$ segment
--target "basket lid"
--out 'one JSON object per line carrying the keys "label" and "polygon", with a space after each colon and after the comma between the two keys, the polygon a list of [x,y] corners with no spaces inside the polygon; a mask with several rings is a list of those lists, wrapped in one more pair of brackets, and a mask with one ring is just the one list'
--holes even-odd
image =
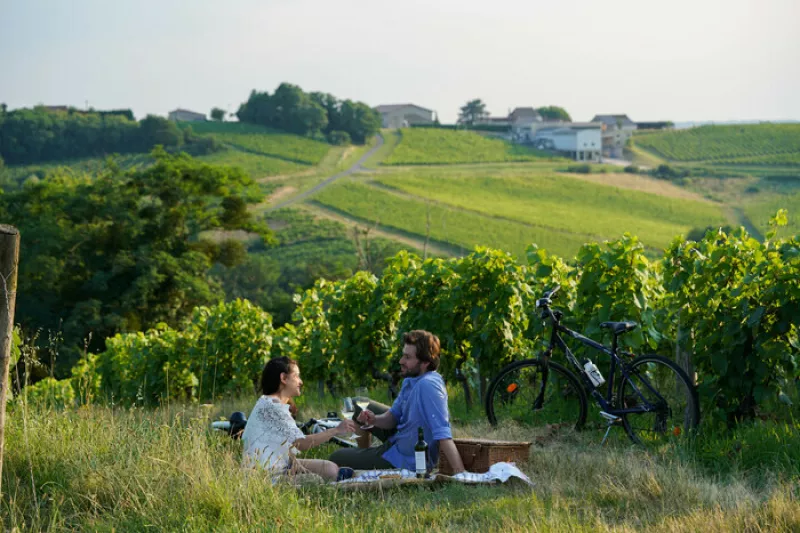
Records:
{"label": "basket lid", "polygon": [[514,446],[525,445],[529,446],[533,443],[529,442],[508,441],[474,438],[454,438],[453,441],[457,444],[474,444],[498,446]]}

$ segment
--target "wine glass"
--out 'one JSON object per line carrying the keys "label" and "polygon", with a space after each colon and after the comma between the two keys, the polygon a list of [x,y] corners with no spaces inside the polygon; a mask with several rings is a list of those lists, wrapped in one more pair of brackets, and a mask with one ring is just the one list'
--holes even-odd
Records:
{"label": "wine glass", "polygon": [[[365,398],[359,397],[356,403],[361,410],[362,411],[366,410],[368,408],[369,404],[369,400]],[[374,427],[373,425],[365,425],[360,427],[362,430],[366,430],[370,429]]]}
{"label": "wine glass", "polygon": [[[344,419],[352,419],[355,409],[353,400],[349,397],[345,397],[343,400],[342,413]],[[348,438],[355,439],[360,436],[354,432]]]}

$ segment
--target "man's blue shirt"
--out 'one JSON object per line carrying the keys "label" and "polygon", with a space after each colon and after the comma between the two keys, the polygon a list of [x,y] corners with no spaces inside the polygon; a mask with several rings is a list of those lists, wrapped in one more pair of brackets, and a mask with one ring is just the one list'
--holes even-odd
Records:
{"label": "man's blue shirt", "polygon": [[401,390],[390,410],[397,423],[397,432],[388,439],[392,446],[383,454],[383,458],[396,467],[415,470],[414,448],[418,439],[418,428],[423,427],[424,437],[429,446],[429,467],[433,467],[437,464],[439,451],[438,440],[452,438],[449,416],[447,392],[444,382],[440,374],[434,371],[430,371],[418,377],[404,379]]}

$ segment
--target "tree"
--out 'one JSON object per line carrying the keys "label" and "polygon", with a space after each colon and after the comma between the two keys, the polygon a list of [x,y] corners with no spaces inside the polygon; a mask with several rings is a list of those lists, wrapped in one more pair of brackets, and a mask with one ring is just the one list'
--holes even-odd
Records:
{"label": "tree", "polygon": [[472,125],[479,120],[488,116],[485,103],[480,99],[475,99],[467,102],[467,104],[460,108],[459,121],[460,122],[467,125]]}
{"label": "tree", "polygon": [[[88,351],[102,351],[105,339],[119,332],[134,331],[155,327],[162,322],[175,327],[191,314],[193,307],[215,303],[224,297],[221,285],[208,275],[216,251],[195,240],[202,231],[223,227],[257,232],[269,243],[272,234],[265,224],[257,222],[241,208],[245,190],[253,189],[253,181],[240,169],[207,165],[184,155],[171,155],[162,150],[154,151],[155,164],[143,170],[124,172],[113,166],[96,177],[55,174],[48,179],[0,196],[0,219],[16,225],[22,233],[36,237],[23,241],[21,251],[28,266],[19,276],[19,291],[27,296],[19,302],[17,319],[25,328],[62,331],[65,346],[55,371],[63,376],[91,334]],[[227,246],[225,261],[232,265],[243,258],[240,250]],[[250,202],[259,198],[248,194]]]}
{"label": "tree", "polygon": [[222,109],[217,107],[213,107],[210,113],[210,115],[212,120],[217,121],[223,121],[225,116],[225,110]]}
{"label": "tree", "polygon": [[328,123],[324,131],[324,133],[328,134],[333,131],[339,130],[343,130],[340,109],[341,104],[334,96],[328,93],[316,92],[311,92],[309,95],[311,101],[317,104],[325,110],[328,119]]}
{"label": "tree", "polygon": [[564,108],[557,106],[550,105],[538,108],[537,111],[544,120],[557,121],[571,122],[572,120],[570,116]]}
{"label": "tree", "polygon": [[166,148],[175,148],[179,147],[183,144],[184,136],[179,127],[172,121],[153,115],[149,115],[140,122],[140,130],[142,142],[142,151],[150,150],[154,145],[160,145]]}
{"label": "tree", "polygon": [[378,132],[381,126],[380,114],[362,102],[354,102],[350,100],[345,100],[341,105],[341,129],[349,134],[353,142],[360,144],[364,143]]}

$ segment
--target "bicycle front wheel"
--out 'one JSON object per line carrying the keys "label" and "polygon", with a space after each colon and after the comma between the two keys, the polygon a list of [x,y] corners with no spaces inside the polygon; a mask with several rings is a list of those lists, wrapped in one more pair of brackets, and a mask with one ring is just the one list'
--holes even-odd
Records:
{"label": "bicycle front wheel", "polygon": [[533,426],[540,426],[551,431],[560,428],[581,429],[586,421],[587,405],[586,394],[577,377],[567,369],[556,363],[539,359],[531,359],[513,363],[503,368],[488,387],[485,402],[486,415],[492,425],[503,425],[510,422]]}
{"label": "bicycle front wheel", "polygon": [[649,447],[655,447],[684,439],[691,435],[699,423],[700,417],[698,396],[696,390],[686,373],[674,362],[668,358],[656,355],[645,355],[637,358],[630,364],[628,376],[623,376],[619,386],[617,405],[624,409],[631,409],[650,404],[654,409],[646,412],[621,415],[623,425],[628,435],[633,442]]}

